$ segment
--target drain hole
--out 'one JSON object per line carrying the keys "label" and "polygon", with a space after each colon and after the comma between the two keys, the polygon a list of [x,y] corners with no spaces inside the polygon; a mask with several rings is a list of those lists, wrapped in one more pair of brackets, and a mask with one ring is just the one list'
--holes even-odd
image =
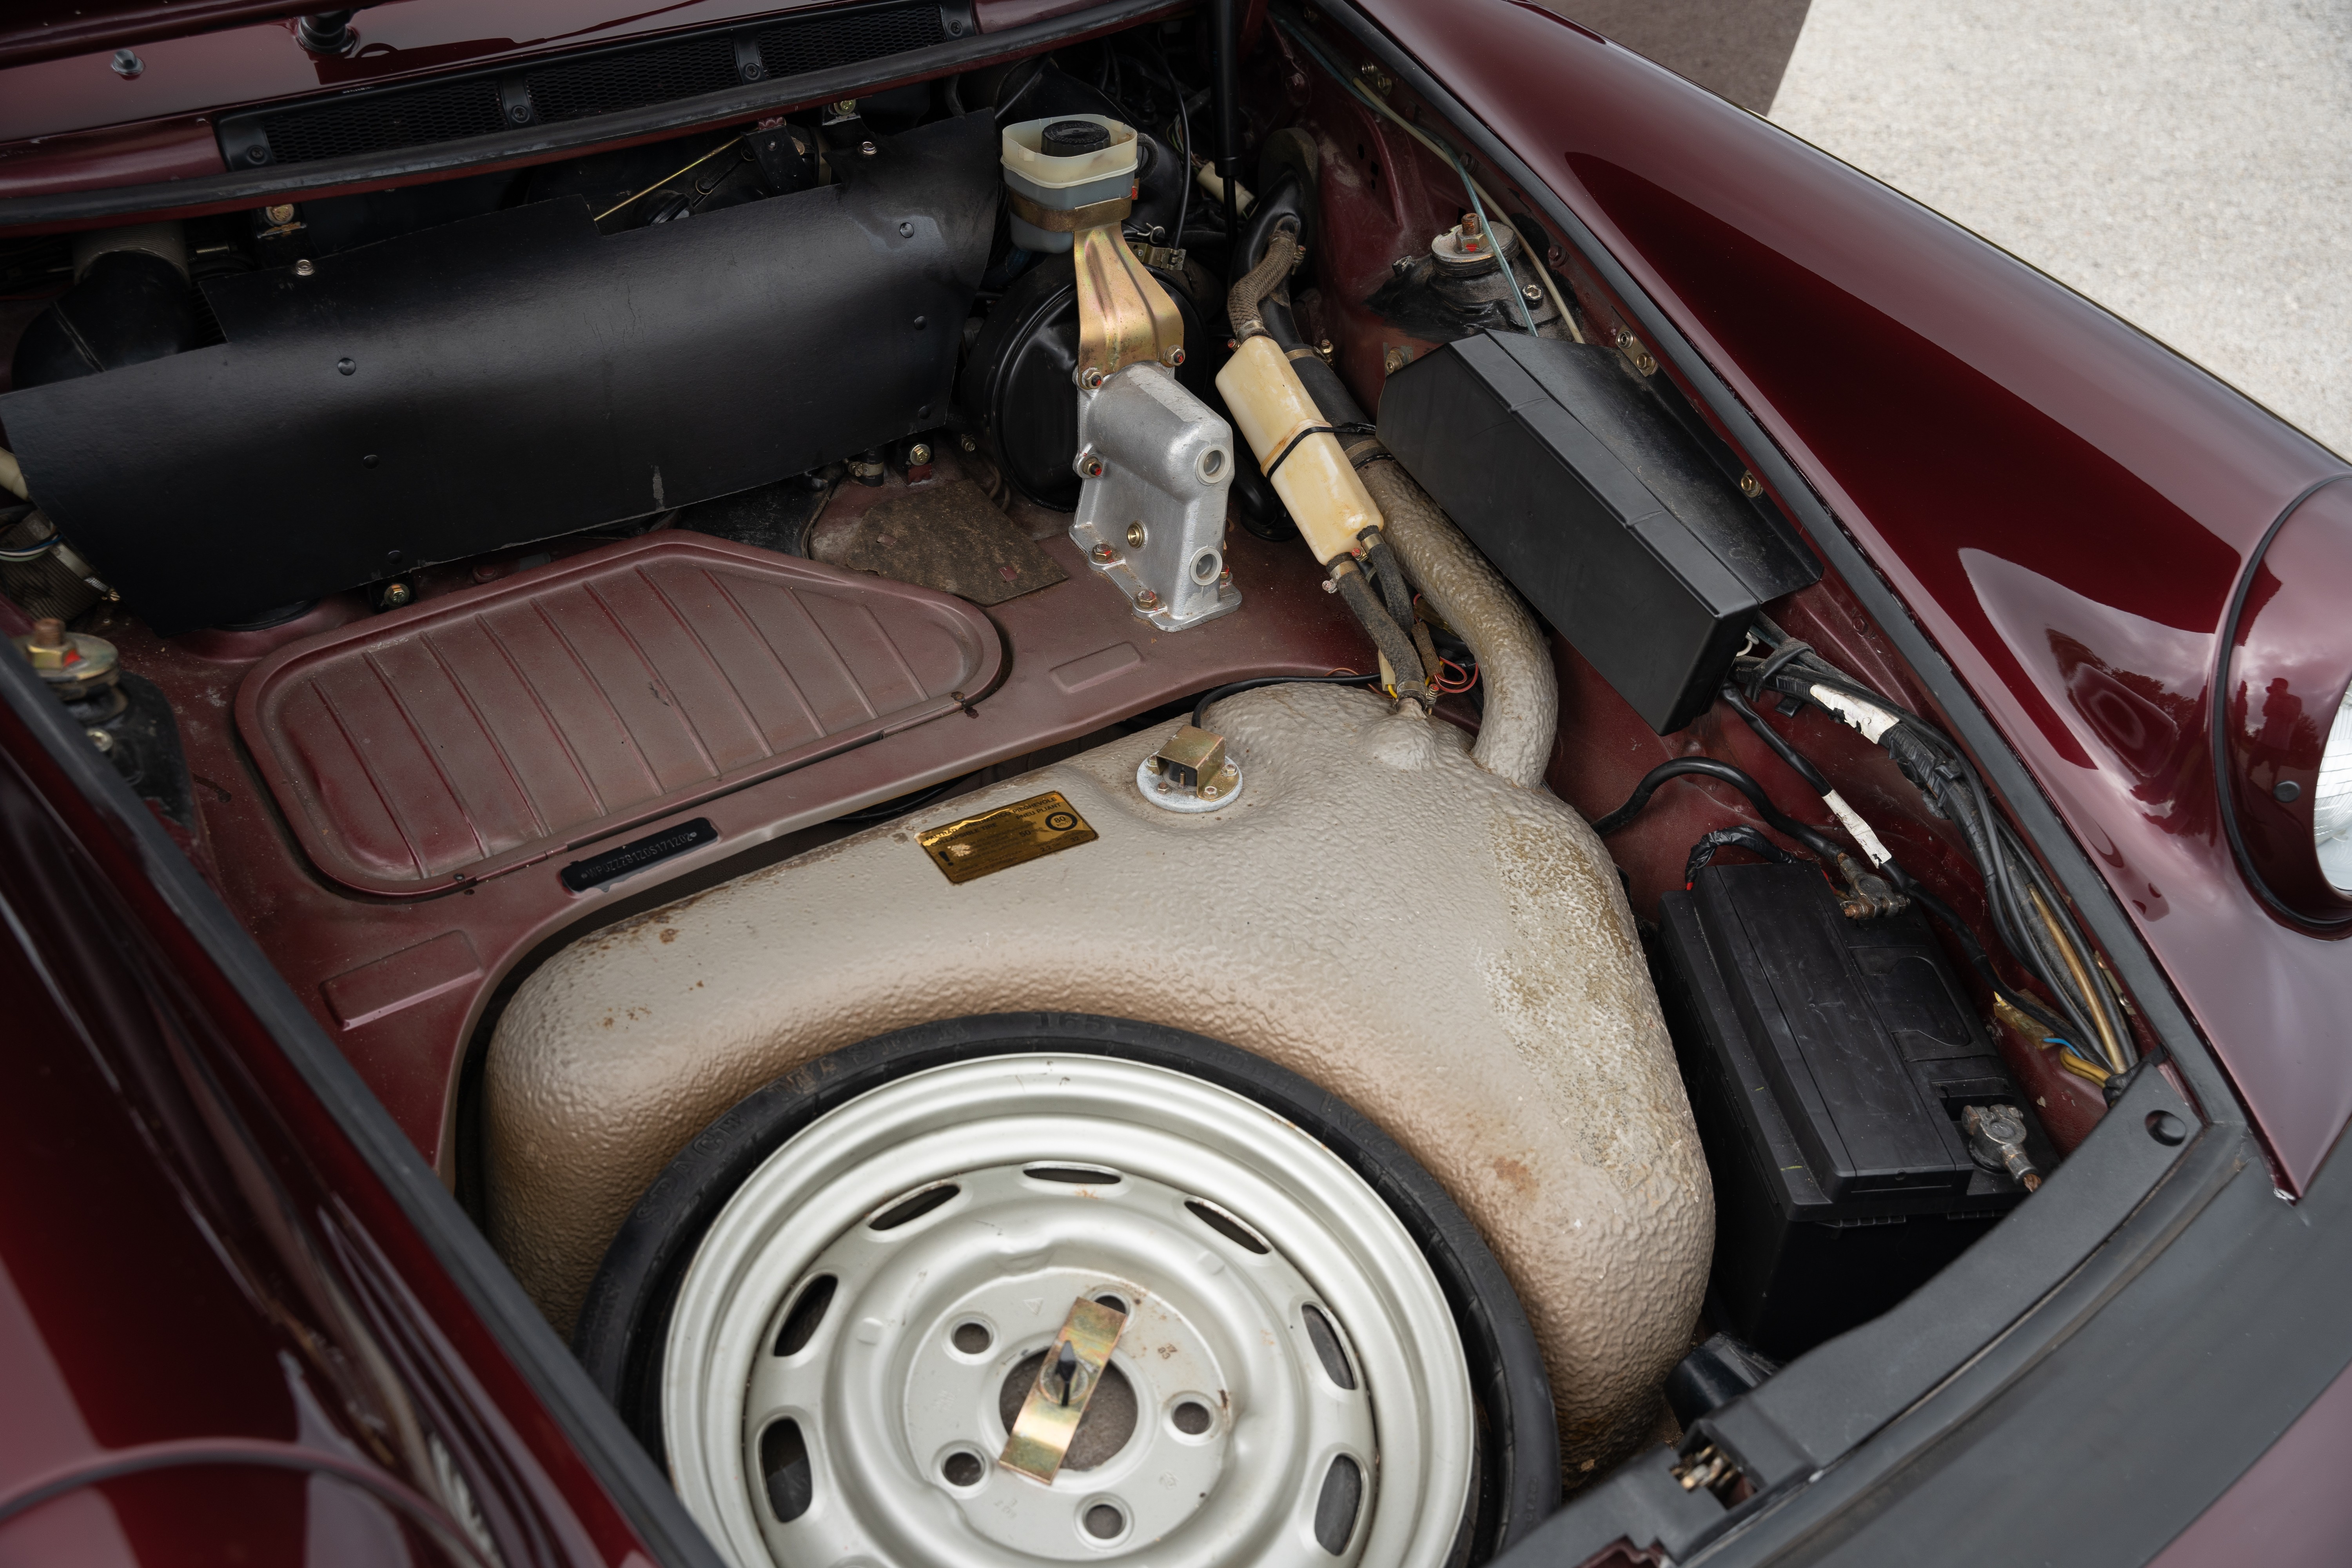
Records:
{"label": "drain hole", "polygon": [[1124,1315],[1131,1311],[1129,1303],[1122,1298],[1115,1294],[1104,1294],[1094,1299],[1096,1303]]}
{"label": "drain hole", "polygon": [[1254,1254],[1265,1255],[1270,1251],[1268,1246],[1253,1232],[1223,1211],[1199,1200],[1187,1200],[1186,1207],[1200,1220],[1220,1235]]}
{"label": "drain hole", "polygon": [[1073,1166],[1042,1165],[1025,1168],[1024,1173],[1033,1179],[1047,1182],[1078,1185],[1105,1185],[1117,1184],[1122,1179],[1118,1173],[1096,1168]]}
{"label": "drain hole", "polygon": [[1196,1401],[1186,1401],[1176,1406],[1171,1415],[1171,1421],[1178,1431],[1189,1436],[1197,1436],[1207,1432],[1212,1423],[1212,1415],[1205,1405]]}
{"label": "drain hole", "polygon": [[890,1207],[869,1222],[869,1228],[876,1231],[887,1231],[900,1227],[940,1207],[956,1196],[961,1188],[954,1183],[943,1183],[919,1192]]}
{"label": "drain hole", "polygon": [[1222,564],[1219,555],[1214,551],[1203,551],[1194,558],[1191,569],[1193,579],[1199,584],[1205,584],[1215,580]]}
{"label": "drain hole", "polygon": [[1114,1539],[1125,1529],[1125,1517],[1117,1507],[1108,1503],[1096,1503],[1087,1509],[1084,1516],[1085,1528],[1089,1535],[1100,1540]]}
{"label": "drain hole", "polygon": [[966,1321],[956,1326],[950,1336],[951,1343],[957,1351],[971,1355],[978,1355],[987,1351],[992,1342],[992,1334],[987,1326],[976,1321]]}
{"label": "drain hole", "polygon": [[1314,1528],[1318,1544],[1329,1554],[1341,1555],[1349,1542],[1361,1501],[1362,1479],[1360,1468],[1353,1459],[1344,1455],[1335,1458],[1325,1477],[1316,1508]]}
{"label": "drain hole", "polygon": [[950,1485],[960,1488],[967,1488],[976,1485],[985,1474],[984,1463],[977,1455],[966,1450],[958,1450],[948,1455],[942,1465],[942,1474]]}
{"label": "drain hole", "polygon": [[834,1276],[824,1275],[811,1281],[805,1286],[785,1317],[774,1346],[774,1354],[788,1357],[806,1347],[821,1324],[836,1290],[836,1281]]}
{"label": "drain hole", "polygon": [[1325,1371],[1334,1384],[1343,1389],[1352,1390],[1358,1385],[1345,1351],[1333,1326],[1323,1311],[1310,1303],[1302,1308],[1308,1338]]}
{"label": "drain hole", "polygon": [[[1107,1366],[1076,1430],[1062,1468],[1078,1472],[1097,1468],[1119,1453],[1131,1438],[1139,1417],[1135,1389],[1117,1365]],[[1008,1433],[1013,1427],[1043,1365],[1045,1352],[1041,1350],[1026,1356],[1012,1368],[999,1387],[999,1415]]]}
{"label": "drain hole", "polygon": [[774,1422],[762,1432],[760,1446],[761,1462],[772,1509],[780,1522],[790,1522],[807,1511],[813,1500],[813,1471],[803,1435],[794,1420],[786,1417]]}

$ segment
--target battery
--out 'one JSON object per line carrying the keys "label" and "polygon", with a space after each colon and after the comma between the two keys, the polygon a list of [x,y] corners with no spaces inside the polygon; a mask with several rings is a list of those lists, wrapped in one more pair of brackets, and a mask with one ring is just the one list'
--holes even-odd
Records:
{"label": "battery", "polygon": [[1709,1304],[1717,1324],[1771,1355],[1787,1358],[1883,1312],[1948,1263],[2027,1194],[2017,1179],[1973,1156],[1960,1121],[1969,1106],[2014,1107],[2026,1129],[2025,1152],[2041,1172],[2056,1159],[2036,1118],[1969,1007],[1926,921],[1916,910],[1861,921],[1848,918],[1817,868],[1808,865],[1708,866],[1686,891],[1667,894],[1660,909],[1660,990],[1717,1194],[1717,1241]]}

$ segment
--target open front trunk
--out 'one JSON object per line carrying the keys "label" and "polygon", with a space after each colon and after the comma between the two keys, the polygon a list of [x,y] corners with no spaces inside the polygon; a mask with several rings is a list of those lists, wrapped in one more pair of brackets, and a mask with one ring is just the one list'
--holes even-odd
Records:
{"label": "open front trunk", "polygon": [[[740,1563],[1021,1562],[1143,1552],[1199,1562],[1675,1561],[1827,1517],[1994,1393],[2030,1401],[2040,1359],[2244,1163],[2203,1130],[2239,1114],[2138,940],[2027,772],[1799,469],[1590,228],[1388,37],[1353,11],[1276,5],[1237,23],[1133,5],[988,29],[954,7],[864,7],[835,44],[784,20],[626,49],[222,117],[234,170],[160,218],[125,205],[4,241],[19,331],[0,421],[22,477],[0,542],[0,616],[82,767],[130,789],[485,1235],[726,1557]],[[740,80],[824,84],[680,131],[631,71],[698,69],[701,50]],[[578,136],[517,154],[497,119],[414,143],[430,94]]]}

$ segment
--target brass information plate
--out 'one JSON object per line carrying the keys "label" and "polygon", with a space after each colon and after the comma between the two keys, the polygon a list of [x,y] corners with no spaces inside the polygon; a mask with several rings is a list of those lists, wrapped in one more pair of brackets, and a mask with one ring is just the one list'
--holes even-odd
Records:
{"label": "brass information plate", "polygon": [[962,819],[919,834],[919,843],[952,883],[961,884],[1098,837],[1059,792],[1049,792],[979,816]]}

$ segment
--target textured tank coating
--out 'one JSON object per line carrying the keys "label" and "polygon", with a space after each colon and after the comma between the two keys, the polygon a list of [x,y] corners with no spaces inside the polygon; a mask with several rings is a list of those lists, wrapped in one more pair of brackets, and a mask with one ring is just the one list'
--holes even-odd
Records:
{"label": "textured tank coating", "polygon": [[[894,1029],[967,1015],[1045,1009],[1135,1017],[1225,1039],[1321,1084],[1367,1114],[1433,1173],[1482,1231],[1519,1291],[1548,1360],[1569,1468],[1609,1462],[1648,1433],[1664,1374],[1687,1345],[1712,1248],[1712,1200],[1706,1168],[1628,907],[1607,856],[1585,822],[1547,793],[1510,784],[1471,762],[1463,735],[1363,692],[1291,685],[1244,694],[1210,710],[1247,776],[1244,799],[1206,816],[1169,814],[1139,798],[1135,770],[1163,736],[1150,731],[883,826],[581,940],[530,976],[503,1016],[489,1052],[486,1088],[491,1236],[545,1314],[567,1331],[604,1248],[644,1189],[687,1141],[740,1097],[807,1059]],[[1049,790],[1062,791],[1098,839],[952,886],[914,840],[919,831]]]}

